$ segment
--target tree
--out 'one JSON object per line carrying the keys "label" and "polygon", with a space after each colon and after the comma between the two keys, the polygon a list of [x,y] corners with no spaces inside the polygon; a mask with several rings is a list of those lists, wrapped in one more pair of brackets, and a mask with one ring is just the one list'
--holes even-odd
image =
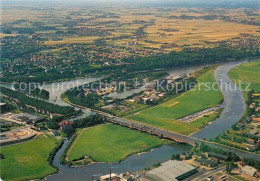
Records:
{"label": "tree", "polygon": [[226,171],[229,175],[231,172],[231,164],[228,162],[226,166]]}
{"label": "tree", "polygon": [[195,148],[199,147],[198,146],[197,140],[195,143]]}
{"label": "tree", "polygon": [[69,124],[65,125],[63,128],[63,132],[66,134],[71,134],[75,132],[75,129],[73,125]]}
{"label": "tree", "polygon": [[175,160],[176,158],[176,157],[173,153],[171,156],[171,160]]}
{"label": "tree", "polygon": [[46,126],[50,129],[58,129],[59,127],[58,123],[52,120],[48,120],[46,123]]}
{"label": "tree", "polygon": [[4,159],[4,156],[1,152],[0,155],[0,159]]}
{"label": "tree", "polygon": [[61,106],[54,104],[50,103],[46,101],[41,100],[32,98],[27,96],[23,93],[9,89],[10,88],[1,87],[1,93],[10,97],[17,99],[20,103],[22,105],[29,105],[36,108],[40,110],[48,111],[50,113],[56,113],[65,115],[68,114],[74,113],[76,112],[74,108],[75,107],[67,106]]}
{"label": "tree", "polygon": [[179,154],[176,154],[176,160],[180,160],[181,159]]}
{"label": "tree", "polygon": [[200,151],[204,152],[208,151],[209,147],[208,145],[207,145],[203,142],[202,142],[199,149]]}

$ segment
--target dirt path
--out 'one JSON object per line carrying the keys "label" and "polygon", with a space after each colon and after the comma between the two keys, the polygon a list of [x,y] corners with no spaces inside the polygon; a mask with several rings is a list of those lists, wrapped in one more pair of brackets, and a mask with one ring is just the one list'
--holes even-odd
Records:
{"label": "dirt path", "polygon": [[69,161],[68,159],[68,155],[69,155],[73,147],[80,136],[83,132],[84,131],[87,129],[85,127],[77,136],[77,137],[73,142],[68,151],[66,156],[66,160]]}

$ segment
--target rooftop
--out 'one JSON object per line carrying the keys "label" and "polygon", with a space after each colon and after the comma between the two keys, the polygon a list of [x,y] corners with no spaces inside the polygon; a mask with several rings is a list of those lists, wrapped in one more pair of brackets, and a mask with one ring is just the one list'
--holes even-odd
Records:
{"label": "rooftop", "polygon": [[6,103],[4,103],[0,102],[0,106],[6,105]]}
{"label": "rooftop", "polygon": [[220,159],[227,160],[228,158],[228,156],[222,154],[211,152],[209,152],[209,155]]}
{"label": "rooftop", "polygon": [[242,172],[252,175],[254,175],[255,174],[257,170],[253,167],[249,166],[245,165],[247,166],[242,167],[241,171],[242,169]]}
{"label": "rooftop", "polygon": [[157,168],[154,169],[147,172],[146,174],[148,177],[151,176],[155,176],[161,180],[166,181],[177,181],[177,177],[182,176],[182,175],[191,171],[195,169],[196,168],[186,162],[174,160],[169,160],[169,161],[162,163],[162,165]]}
{"label": "rooftop", "polygon": [[217,163],[214,161],[207,159],[202,159],[204,158],[200,159],[194,159],[194,163],[195,162],[205,165],[210,165],[212,167],[217,166]]}
{"label": "rooftop", "polygon": [[70,124],[71,124],[71,122],[66,120],[59,123],[60,126],[64,126]]}

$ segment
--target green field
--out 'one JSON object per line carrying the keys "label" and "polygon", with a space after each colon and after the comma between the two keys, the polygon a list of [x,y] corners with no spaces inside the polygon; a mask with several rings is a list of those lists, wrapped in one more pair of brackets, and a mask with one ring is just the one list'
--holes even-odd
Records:
{"label": "green field", "polygon": [[[201,129],[208,122],[218,114],[213,114],[209,117],[199,119],[194,121],[190,123],[183,123],[175,120],[193,113],[215,105],[222,101],[222,95],[220,91],[215,83],[214,72],[214,68],[205,73],[200,76],[197,80],[198,82],[197,86],[193,89],[180,95],[179,96],[157,106],[149,108],[136,114],[126,117],[133,120],[134,120],[161,127],[176,132],[188,135]],[[205,84],[207,82],[211,85],[213,85],[216,90],[211,90],[213,89],[208,90]]]}
{"label": "green field", "polygon": [[71,160],[77,159],[84,155],[88,155],[94,160],[98,162],[106,162],[110,163],[119,161],[123,159],[132,154],[144,151],[150,150],[151,148],[163,145],[163,141],[158,138],[151,136],[150,135],[126,128],[110,124],[107,124],[85,129],[75,141],[68,153],[68,159]]}
{"label": "green field", "polygon": [[185,123],[180,121],[165,119],[155,118],[144,115],[134,115],[129,118],[135,121],[143,122],[147,124],[163,128],[175,132],[186,135],[189,135],[196,132],[205,127],[208,123],[217,118],[220,113],[220,111],[217,113],[210,114],[208,117],[203,117],[194,121],[189,123]]}
{"label": "green field", "polygon": [[[239,85],[239,81],[241,81],[245,83],[251,83],[248,90],[251,90],[254,89],[255,93],[260,92],[260,60],[252,62],[250,62],[242,64],[231,70],[228,74],[233,81],[238,85]],[[245,96],[247,91],[247,90],[245,90],[247,86],[247,84],[240,84],[242,85],[241,87],[244,93]]]}
{"label": "green field", "polygon": [[1,167],[1,178],[4,180],[28,180],[33,179],[40,178],[45,176],[56,172],[56,169],[50,166],[46,160],[49,154],[59,142],[59,141],[53,138],[41,136],[31,141],[19,144],[8,146],[1,148],[1,152],[5,158],[1,160],[0,169]]}

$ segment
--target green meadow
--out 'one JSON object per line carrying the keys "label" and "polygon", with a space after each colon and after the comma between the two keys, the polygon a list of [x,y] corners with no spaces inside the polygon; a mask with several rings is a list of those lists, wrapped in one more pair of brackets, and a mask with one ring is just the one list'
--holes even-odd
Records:
{"label": "green meadow", "polygon": [[0,169],[1,167],[1,178],[4,180],[29,180],[43,177],[56,172],[57,170],[48,164],[46,160],[48,157],[50,152],[55,148],[59,141],[53,138],[41,136],[33,140],[23,143],[8,146],[1,148],[1,152],[4,156],[4,159],[1,160]]}
{"label": "green meadow", "polygon": [[164,144],[164,142],[158,138],[150,135],[126,128],[120,126],[109,124],[104,124],[106,125],[101,125],[89,128],[85,130],[80,134],[79,133],[82,129],[78,131],[79,137],[75,139],[74,145],[72,144],[71,148],[68,152],[68,159],[71,160],[77,159],[84,155],[90,156],[94,161],[101,162],[105,162],[110,163],[119,161],[124,159],[128,156],[135,153],[146,151],[150,150],[151,148],[160,146]]}
{"label": "green meadow", "polygon": [[[239,82],[243,82],[243,84],[241,84],[242,92],[243,90],[244,95],[246,95],[246,92],[253,89],[256,92],[254,93],[260,92],[260,60],[257,61],[244,63],[238,66],[231,70],[228,74],[232,80],[237,84],[235,85],[239,85]],[[250,83],[248,90],[247,89],[246,91],[247,86],[247,83]]]}
{"label": "green meadow", "polygon": [[[176,120],[177,119],[199,111],[218,104],[222,101],[222,95],[215,82],[214,73],[214,69],[210,69],[199,77],[197,80],[197,85],[192,89],[172,99],[153,107],[151,107],[138,113],[128,116],[127,118],[163,128],[168,129],[172,131],[188,135],[192,133],[197,131],[203,127],[210,121],[217,116],[218,113],[210,115],[209,117],[205,117],[194,121],[190,123],[184,123]],[[207,86],[214,87],[214,90]]]}
{"label": "green meadow", "polygon": [[173,131],[174,132],[186,135],[189,135],[193,133],[197,132],[201,129],[208,125],[211,121],[217,118],[221,111],[220,110],[216,113],[214,113],[196,120],[192,122],[187,123],[175,120],[164,119],[160,118],[152,117],[145,115],[134,115],[129,117],[128,119],[132,119],[130,120],[141,122],[158,127]]}

